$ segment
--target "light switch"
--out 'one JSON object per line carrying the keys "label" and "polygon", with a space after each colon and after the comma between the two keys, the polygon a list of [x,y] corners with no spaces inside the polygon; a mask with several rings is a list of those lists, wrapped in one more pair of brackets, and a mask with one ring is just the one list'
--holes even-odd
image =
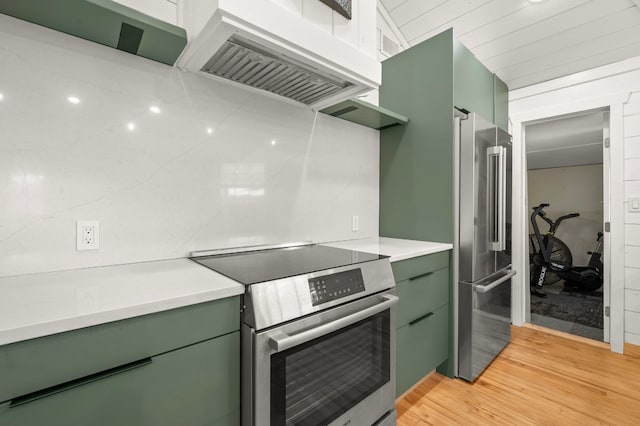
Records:
{"label": "light switch", "polygon": [[628,211],[631,212],[640,212],[640,197],[630,197],[627,199],[628,205]]}

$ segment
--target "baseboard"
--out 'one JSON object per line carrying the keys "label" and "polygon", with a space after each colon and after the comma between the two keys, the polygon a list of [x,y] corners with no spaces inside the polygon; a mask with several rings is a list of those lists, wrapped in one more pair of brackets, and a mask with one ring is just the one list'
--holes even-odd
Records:
{"label": "baseboard", "polygon": [[583,343],[598,347],[603,348],[610,350],[610,344],[583,337],[560,331],[544,327],[529,323],[526,323],[521,327],[531,329],[552,335]]}

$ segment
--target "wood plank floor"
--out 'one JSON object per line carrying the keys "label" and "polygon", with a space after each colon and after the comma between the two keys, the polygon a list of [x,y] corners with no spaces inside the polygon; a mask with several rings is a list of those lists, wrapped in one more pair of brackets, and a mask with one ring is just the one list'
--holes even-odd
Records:
{"label": "wood plank floor", "polygon": [[613,425],[640,425],[640,351],[632,347],[622,355],[613,353],[601,343],[594,344],[549,333],[539,329],[514,327],[512,341],[473,385],[458,379],[451,380],[434,372],[402,399],[397,401],[398,426],[439,425],[590,425],[594,424]]}

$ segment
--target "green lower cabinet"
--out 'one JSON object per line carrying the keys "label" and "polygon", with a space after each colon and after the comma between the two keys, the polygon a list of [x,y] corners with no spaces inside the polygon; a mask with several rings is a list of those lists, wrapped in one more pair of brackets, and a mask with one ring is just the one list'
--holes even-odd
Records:
{"label": "green lower cabinet", "polygon": [[397,327],[401,327],[425,313],[430,312],[448,303],[450,290],[449,279],[449,268],[444,268],[397,283],[396,288],[397,294],[400,300],[397,311]]}
{"label": "green lower cabinet", "polygon": [[0,403],[20,396],[136,361],[182,348],[239,330],[240,299],[236,296],[112,322],[6,345],[0,347]]}
{"label": "green lower cabinet", "polygon": [[413,279],[443,268],[448,268],[450,261],[450,253],[448,249],[447,251],[416,257],[400,261],[394,262],[391,265],[396,282],[400,282],[409,279]]}
{"label": "green lower cabinet", "polygon": [[105,425],[166,426],[203,426],[238,426],[240,413],[240,352],[239,331],[225,335],[159,355],[126,366],[68,383],[50,391],[58,391],[45,394],[32,394],[31,400],[15,399],[0,406],[0,426],[100,426]]}
{"label": "green lower cabinet", "polygon": [[397,357],[396,386],[396,396],[400,396],[425,376],[448,358],[449,348],[449,307],[445,305],[436,310],[432,314],[427,316],[423,315],[397,330]]}

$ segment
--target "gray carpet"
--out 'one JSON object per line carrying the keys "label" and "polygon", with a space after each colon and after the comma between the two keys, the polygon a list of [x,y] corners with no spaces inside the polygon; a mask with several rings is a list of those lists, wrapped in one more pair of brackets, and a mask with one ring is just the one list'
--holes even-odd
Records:
{"label": "gray carpet", "polygon": [[544,298],[533,295],[531,297],[531,303],[532,323],[539,325],[602,341],[603,337],[603,295],[601,289],[594,292],[588,292],[572,287],[565,287],[561,280],[560,282],[543,287],[548,296]]}

